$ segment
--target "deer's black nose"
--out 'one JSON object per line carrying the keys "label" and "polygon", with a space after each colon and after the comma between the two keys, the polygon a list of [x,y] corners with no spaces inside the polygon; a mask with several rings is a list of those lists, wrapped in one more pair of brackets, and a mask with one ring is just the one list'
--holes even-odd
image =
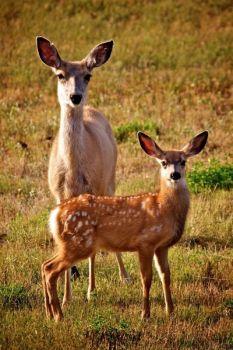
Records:
{"label": "deer's black nose", "polygon": [[73,94],[75,95],[70,95],[70,98],[73,104],[77,105],[81,102],[82,96],[83,95],[77,94]]}
{"label": "deer's black nose", "polygon": [[175,180],[179,180],[181,177],[180,173],[178,172],[173,172],[173,174],[172,172],[170,176],[171,178],[171,179]]}

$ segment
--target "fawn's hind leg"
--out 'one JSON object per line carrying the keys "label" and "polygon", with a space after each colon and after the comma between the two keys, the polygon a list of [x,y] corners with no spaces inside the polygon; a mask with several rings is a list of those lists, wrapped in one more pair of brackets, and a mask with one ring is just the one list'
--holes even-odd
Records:
{"label": "fawn's hind leg", "polygon": [[48,317],[53,317],[56,321],[60,320],[63,316],[58,297],[57,292],[57,280],[59,276],[63,271],[68,269],[71,265],[71,263],[66,261],[58,255],[42,264],[42,277],[44,289],[45,301],[46,313]]}

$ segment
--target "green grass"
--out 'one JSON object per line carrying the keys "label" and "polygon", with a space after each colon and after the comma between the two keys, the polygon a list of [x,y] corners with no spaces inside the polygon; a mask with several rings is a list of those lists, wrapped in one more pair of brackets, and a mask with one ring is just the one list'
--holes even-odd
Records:
{"label": "green grass", "polygon": [[137,132],[140,131],[149,132],[153,134],[155,135],[153,136],[159,135],[159,128],[156,124],[156,123],[151,121],[145,122],[134,120],[134,121],[122,124],[114,128],[114,134],[116,139],[118,143],[129,141],[129,140],[135,142],[137,141]]}
{"label": "green grass", "polygon": [[[2,0],[0,4],[0,131],[0,216],[0,315],[1,319],[0,346],[1,350],[36,349],[183,349],[231,350],[233,343],[232,325],[233,257],[232,170],[233,150],[232,146],[233,124],[232,61],[233,49],[232,0],[184,1],[136,1],[68,0],[64,1],[44,0],[29,2]],[[112,38],[115,43],[111,58],[106,65],[94,71],[89,90],[89,104],[105,113],[113,128],[118,144],[117,193],[121,195],[149,191],[158,187],[158,165],[142,152],[136,140],[136,134],[139,129],[154,137],[162,148],[182,147],[196,134],[205,129],[210,130],[207,148],[196,158],[190,159],[187,166],[187,175],[191,196],[191,206],[184,235],[179,243],[169,252],[175,310],[170,319],[165,316],[162,289],[155,272],[151,294],[151,320],[144,322],[140,320],[142,293],[137,258],[134,254],[124,254],[124,260],[133,283],[122,286],[119,279],[114,255],[98,255],[96,270],[97,290],[88,304],[86,300],[88,266],[86,261],[79,263],[81,280],[72,282],[73,302],[65,311],[65,320],[58,325],[45,319],[40,270],[41,263],[53,254],[47,227],[49,211],[54,203],[47,184],[48,159],[52,143],[59,125],[59,109],[56,93],[56,81],[49,68],[41,63],[35,49],[35,35],[44,35],[56,44],[62,58],[72,60],[81,59],[98,43]],[[59,282],[59,296],[62,297],[62,283]]]}
{"label": "green grass", "polygon": [[29,297],[27,291],[25,287],[20,285],[10,285],[6,286],[2,285],[4,286],[0,286],[0,304],[4,307],[2,308],[13,309],[19,310],[18,309],[26,307],[30,307]]}
{"label": "green grass", "polygon": [[187,176],[189,187],[191,191],[196,193],[205,190],[212,190],[221,189],[230,190],[233,186],[233,166],[230,164],[226,164],[222,165],[218,164],[212,164],[209,168],[205,169],[199,167],[195,167]]}

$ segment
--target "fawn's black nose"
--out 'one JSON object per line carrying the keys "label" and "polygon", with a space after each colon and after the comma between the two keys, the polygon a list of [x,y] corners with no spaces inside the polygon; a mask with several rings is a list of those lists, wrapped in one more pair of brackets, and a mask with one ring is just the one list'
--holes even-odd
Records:
{"label": "fawn's black nose", "polygon": [[172,172],[170,176],[171,178],[171,179],[175,180],[179,180],[181,177],[180,173],[178,172],[173,172],[173,174]]}
{"label": "fawn's black nose", "polygon": [[77,105],[81,102],[82,96],[83,95],[77,94],[73,94],[75,95],[70,95],[70,98],[73,104]]}

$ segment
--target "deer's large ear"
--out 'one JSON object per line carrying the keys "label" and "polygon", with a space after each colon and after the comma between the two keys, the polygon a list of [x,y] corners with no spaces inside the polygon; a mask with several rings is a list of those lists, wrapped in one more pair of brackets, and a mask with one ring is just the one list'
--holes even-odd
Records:
{"label": "deer's large ear", "polygon": [[205,131],[197,135],[184,147],[180,150],[184,152],[186,157],[194,156],[195,155],[201,152],[204,147],[205,147],[208,137],[208,131]]}
{"label": "deer's large ear", "polygon": [[113,46],[113,40],[101,43],[91,50],[90,52],[85,59],[86,60],[87,68],[91,70],[96,67],[98,67],[105,63],[109,58],[111,54]]}
{"label": "deer's large ear", "polygon": [[159,159],[163,159],[165,154],[163,150],[156,144],[154,140],[147,135],[141,132],[138,132],[138,137],[141,148],[145,151],[144,152],[151,156]]}
{"label": "deer's large ear", "polygon": [[43,62],[50,67],[58,69],[61,65],[61,59],[56,48],[53,43],[52,43],[44,37],[38,36],[36,39],[37,49],[40,57]]}

